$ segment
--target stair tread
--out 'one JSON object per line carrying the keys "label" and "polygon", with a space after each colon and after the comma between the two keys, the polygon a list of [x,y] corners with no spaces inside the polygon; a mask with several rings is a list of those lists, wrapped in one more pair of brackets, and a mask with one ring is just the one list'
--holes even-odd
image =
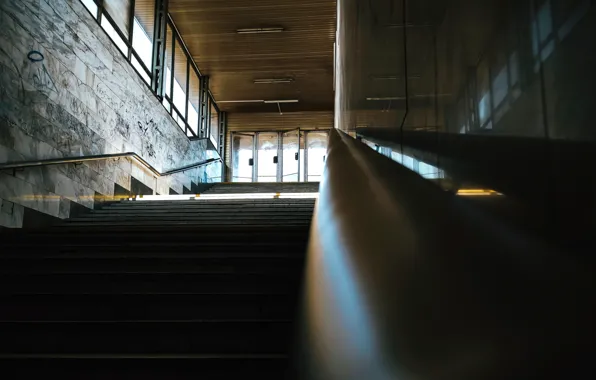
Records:
{"label": "stair tread", "polygon": [[[158,372],[162,378],[173,373],[195,378],[198,372],[209,378],[240,378],[254,375],[259,378],[275,379],[284,378],[299,303],[306,247],[315,203],[315,199],[199,200],[176,201],[126,201],[107,204],[102,208],[69,220],[58,226],[39,230],[0,232],[0,337],[0,365],[15,359],[24,363],[35,363],[20,372],[33,373],[47,365],[50,372],[39,370],[38,376],[52,373],[53,364],[60,375],[71,371],[81,378],[95,376],[117,378],[126,372],[128,378],[150,378]],[[316,191],[318,184],[292,185],[281,184],[247,185],[222,184],[213,186],[204,193],[245,191],[276,192]]]}

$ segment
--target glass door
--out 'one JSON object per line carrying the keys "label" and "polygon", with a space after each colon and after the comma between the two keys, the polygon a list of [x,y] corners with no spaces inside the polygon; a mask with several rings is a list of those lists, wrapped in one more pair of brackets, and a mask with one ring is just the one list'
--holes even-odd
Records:
{"label": "glass door", "polygon": [[256,148],[257,152],[257,182],[278,182],[278,161],[279,139],[279,133],[275,132],[259,132],[257,135],[257,144]]}
{"label": "glass door", "polygon": [[285,132],[278,132],[232,133],[232,182],[321,182],[327,150],[328,131],[306,131],[298,129]]}
{"label": "glass door", "polygon": [[306,155],[305,159],[306,169],[306,182],[321,182],[327,150],[328,131],[309,131],[306,135]]}
{"label": "glass door", "polygon": [[295,130],[293,131],[289,131],[282,134],[282,182],[299,182],[300,163],[299,130]]}
{"label": "glass door", "polygon": [[254,135],[250,134],[232,133],[232,182],[253,182],[254,174]]}

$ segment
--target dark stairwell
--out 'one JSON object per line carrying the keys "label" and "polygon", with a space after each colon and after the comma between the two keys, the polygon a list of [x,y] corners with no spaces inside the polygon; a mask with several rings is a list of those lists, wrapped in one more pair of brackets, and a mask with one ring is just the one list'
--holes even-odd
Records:
{"label": "dark stairwell", "polygon": [[[82,378],[197,378],[240,378],[281,379],[286,369],[310,225],[315,199],[271,199],[160,201],[120,201],[50,229],[6,232],[1,234],[0,275],[0,358],[5,376],[11,372],[22,378],[45,375],[70,375]],[[210,193],[317,191],[317,185],[222,185],[212,187]]]}

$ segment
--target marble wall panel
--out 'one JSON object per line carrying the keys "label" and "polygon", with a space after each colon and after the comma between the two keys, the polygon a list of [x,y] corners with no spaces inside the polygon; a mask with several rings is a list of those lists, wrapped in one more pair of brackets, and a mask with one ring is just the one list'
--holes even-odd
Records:
{"label": "marble wall panel", "polygon": [[6,200],[0,199],[0,226],[10,228],[20,228],[23,224],[24,208],[23,206]]}
{"label": "marble wall panel", "polygon": [[150,188],[155,190],[156,186],[156,182],[157,180],[154,174],[148,170],[141,166],[135,163],[133,163],[131,167],[131,176]]}
{"label": "marble wall panel", "polygon": [[[0,5],[0,83],[0,162],[68,156],[94,155],[108,153],[135,152],[160,171],[175,169],[210,157],[205,141],[190,141],[180,129],[111,40],[78,0],[1,0]],[[14,176],[3,175],[0,195],[20,205],[63,218],[69,215],[70,200],[92,208],[94,192],[113,195],[114,184],[130,189],[132,176],[159,193],[168,194],[170,186],[181,193],[183,186],[189,187],[208,171],[214,171],[211,167],[196,169],[172,177],[155,179],[153,175],[127,159],[23,170]],[[43,62],[31,62],[26,56],[33,49],[45,55]]]}
{"label": "marble wall panel", "polygon": [[56,194],[37,187],[30,183],[21,179],[4,173],[0,173],[0,198],[4,199],[9,201],[41,212],[49,215],[58,217],[59,213],[59,209],[60,197]]}
{"label": "marble wall panel", "polygon": [[70,214],[70,210],[71,202],[68,198],[61,197],[59,204],[59,212],[58,217],[62,219],[66,219],[68,218]]}

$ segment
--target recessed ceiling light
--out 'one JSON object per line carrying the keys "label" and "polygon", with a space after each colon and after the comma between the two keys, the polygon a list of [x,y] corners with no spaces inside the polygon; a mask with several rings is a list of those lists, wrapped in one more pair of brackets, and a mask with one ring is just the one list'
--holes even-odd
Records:
{"label": "recessed ceiling light", "polygon": [[237,29],[236,33],[241,34],[251,34],[270,33],[276,33],[283,32],[285,28],[281,27],[266,27],[264,28],[247,28]]}

